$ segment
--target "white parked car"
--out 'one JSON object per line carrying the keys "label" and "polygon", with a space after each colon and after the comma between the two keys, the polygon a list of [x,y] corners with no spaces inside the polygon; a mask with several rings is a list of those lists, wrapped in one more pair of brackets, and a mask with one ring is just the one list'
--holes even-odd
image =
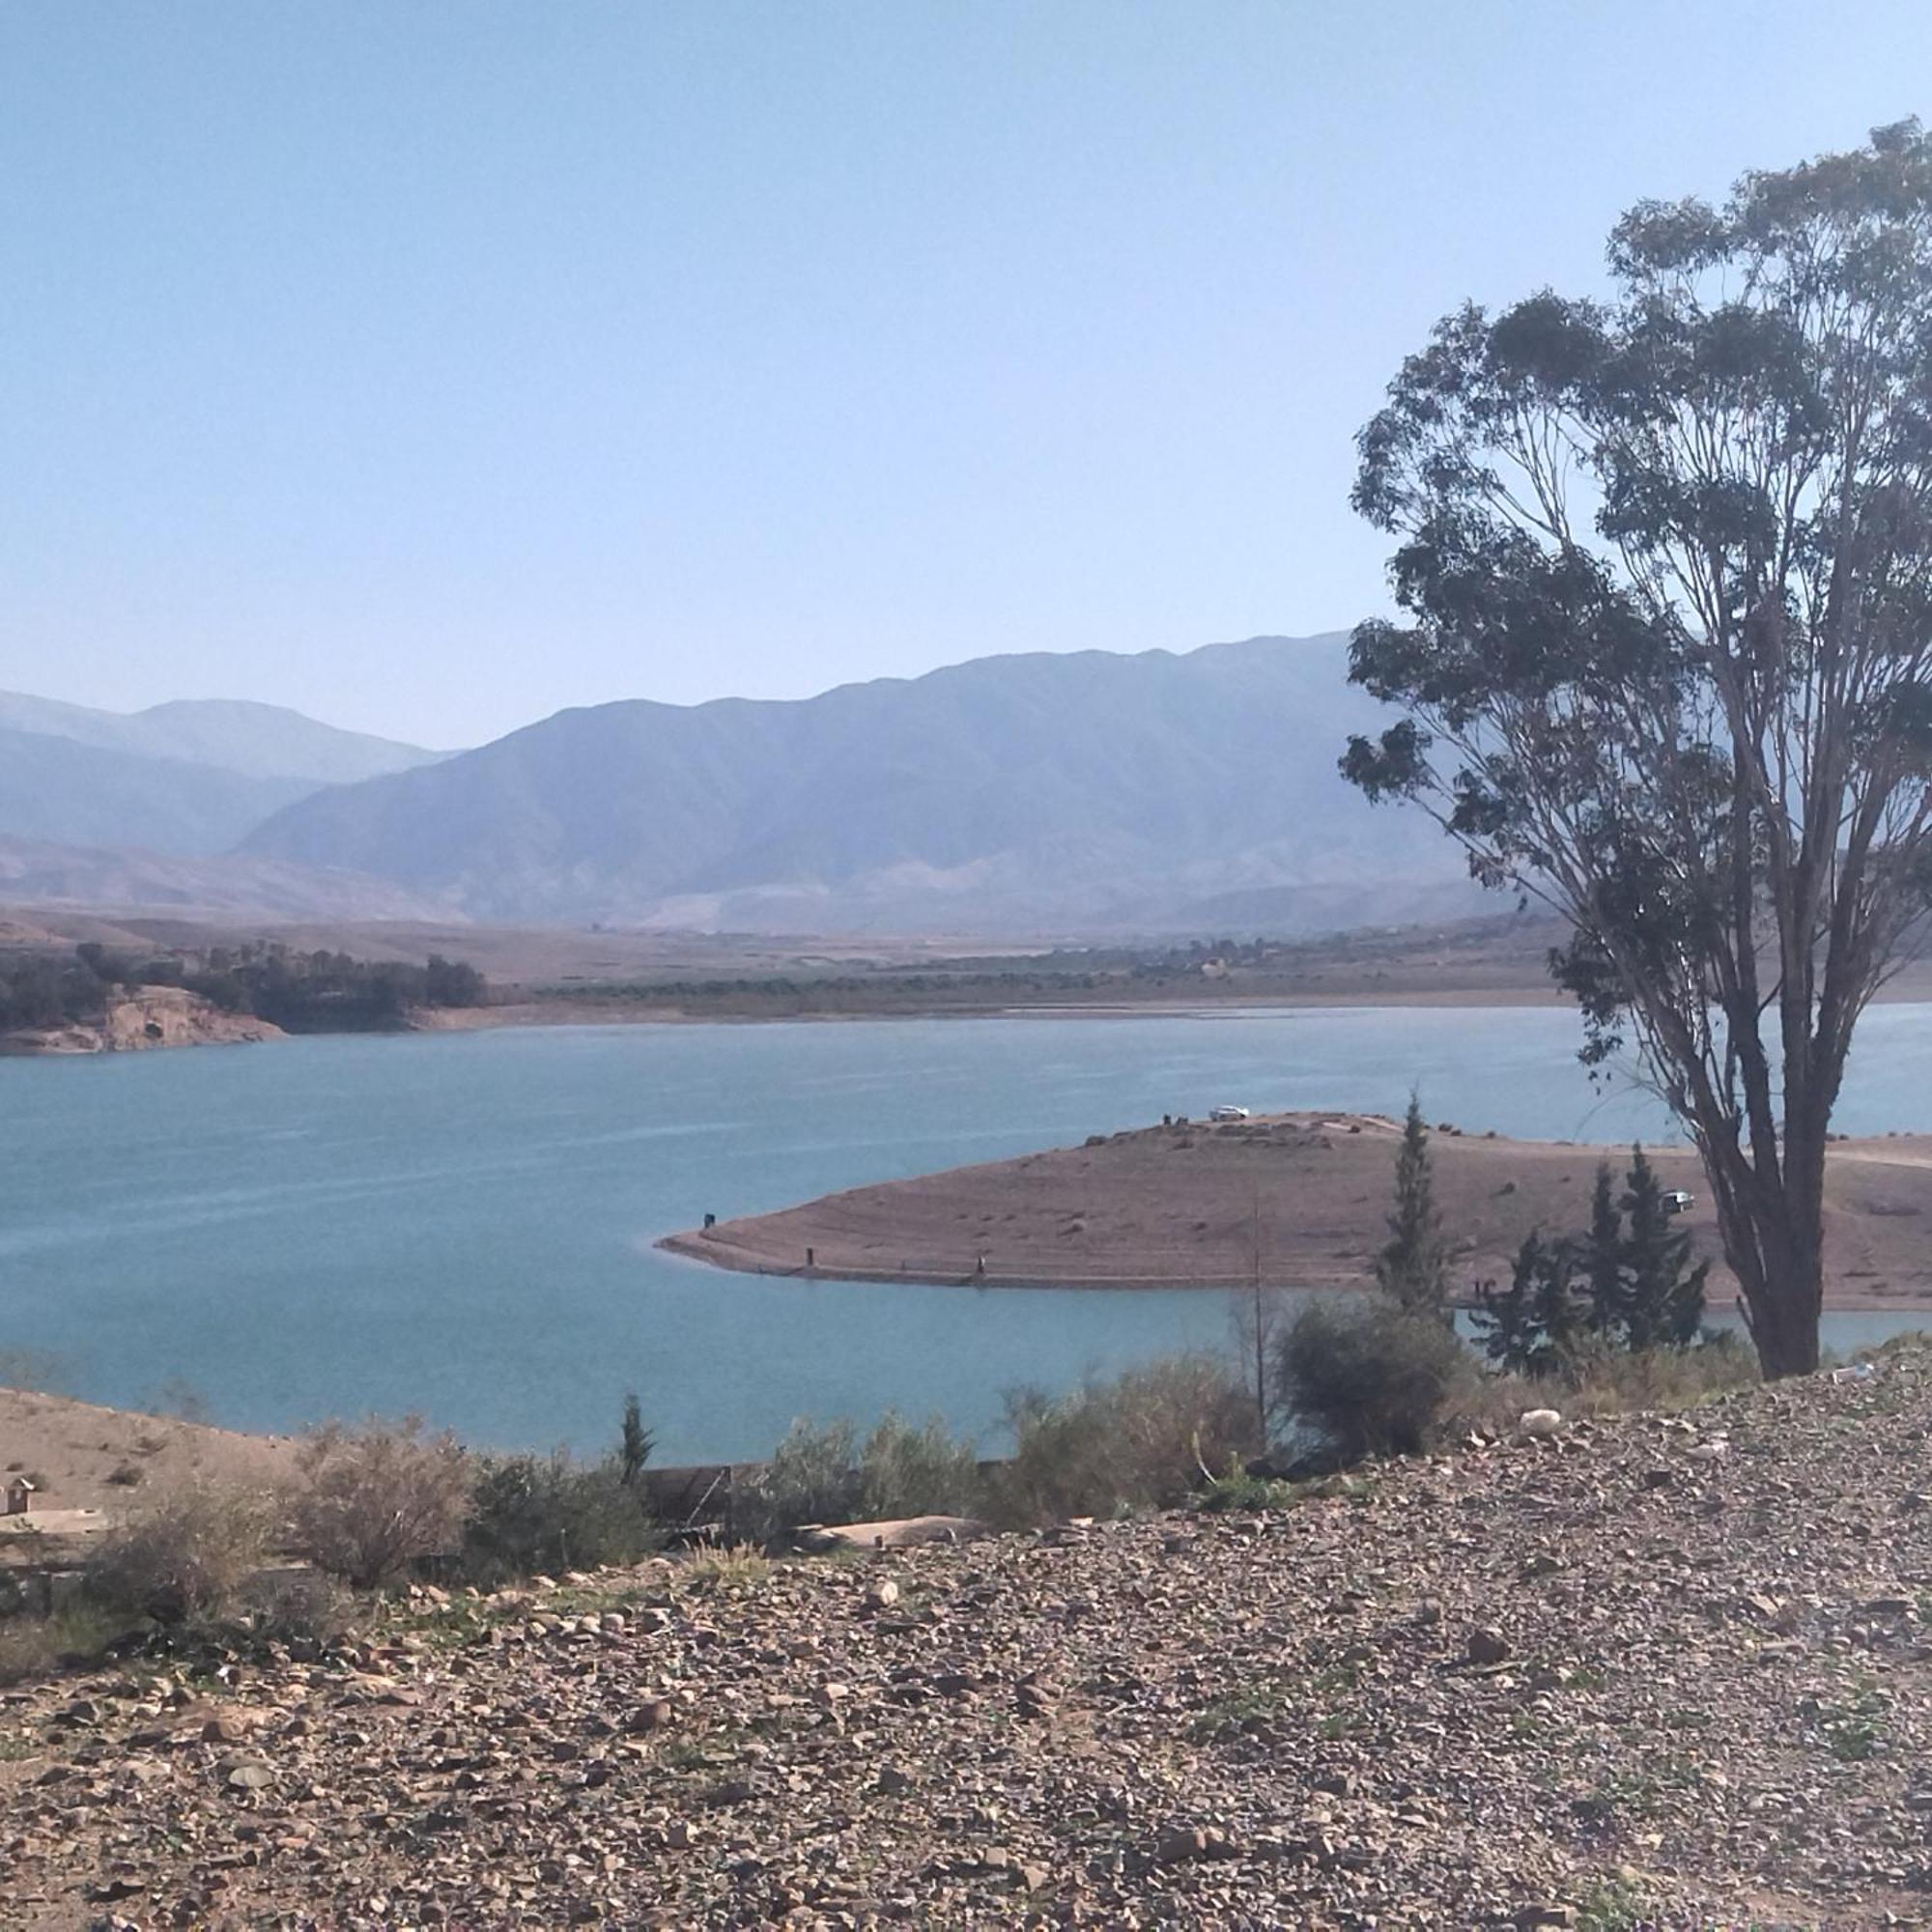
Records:
{"label": "white parked car", "polygon": [[1233,1105],[1220,1105],[1211,1109],[1208,1117],[1210,1122],[1243,1122],[1251,1118],[1250,1110],[1244,1106]]}
{"label": "white parked car", "polygon": [[1662,1197],[1666,1214],[1680,1214],[1687,1211],[1694,1205],[1695,1195],[1687,1190],[1678,1189],[1666,1191]]}

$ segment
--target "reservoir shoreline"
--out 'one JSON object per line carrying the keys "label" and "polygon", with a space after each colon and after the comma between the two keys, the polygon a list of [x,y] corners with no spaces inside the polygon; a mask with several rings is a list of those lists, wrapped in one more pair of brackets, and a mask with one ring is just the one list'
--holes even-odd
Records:
{"label": "reservoir shoreline", "polygon": [[[1219,1125],[1180,1120],[1089,1138],[1085,1144],[846,1189],[772,1212],[724,1219],[660,1238],[663,1251],[729,1271],[792,1278],[992,1289],[1121,1291],[1363,1290],[1373,1285],[1400,1127],[1386,1115],[1322,1109]],[[1581,1230],[1599,1163],[1627,1164],[1629,1147],[1466,1134],[1446,1123],[1432,1138],[1435,1181],[1460,1304],[1474,1305],[1476,1284],[1506,1281],[1514,1252],[1527,1235]],[[1916,1228],[1932,1209],[1932,1136],[1889,1135],[1834,1144],[1827,1176],[1832,1236],[1826,1308],[1863,1313],[1932,1310],[1932,1262]],[[1723,1260],[1697,1156],[1681,1146],[1647,1151],[1663,1185],[1691,1196],[1682,1220],[1697,1257],[1712,1262],[1711,1308],[1728,1309],[1737,1291]]]}

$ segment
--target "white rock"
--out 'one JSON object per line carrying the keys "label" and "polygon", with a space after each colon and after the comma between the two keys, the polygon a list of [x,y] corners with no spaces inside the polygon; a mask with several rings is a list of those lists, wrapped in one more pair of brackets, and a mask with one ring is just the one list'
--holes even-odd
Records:
{"label": "white rock", "polygon": [[1542,1439],[1555,1436],[1563,1427],[1561,1411],[1547,1407],[1525,1410],[1519,1419],[1518,1435],[1524,1439]]}

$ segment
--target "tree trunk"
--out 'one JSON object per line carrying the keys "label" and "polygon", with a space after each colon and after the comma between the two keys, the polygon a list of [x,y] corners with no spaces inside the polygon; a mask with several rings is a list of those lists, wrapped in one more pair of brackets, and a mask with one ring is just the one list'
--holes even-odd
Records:
{"label": "tree trunk", "polygon": [[[1821,1133],[1786,1142],[1779,1185],[1756,1182],[1719,1193],[1719,1219],[1726,1258],[1740,1279],[1752,1341],[1766,1380],[1816,1372],[1819,1361],[1819,1327],[1822,1300],[1824,1140]],[[1735,1214],[1741,1226],[1725,1226]]]}
{"label": "tree trunk", "polygon": [[1820,1256],[1814,1250],[1807,1261],[1795,1252],[1774,1259],[1759,1297],[1750,1306],[1751,1330],[1763,1376],[1768,1380],[1816,1372],[1819,1364],[1819,1321],[1822,1286]]}

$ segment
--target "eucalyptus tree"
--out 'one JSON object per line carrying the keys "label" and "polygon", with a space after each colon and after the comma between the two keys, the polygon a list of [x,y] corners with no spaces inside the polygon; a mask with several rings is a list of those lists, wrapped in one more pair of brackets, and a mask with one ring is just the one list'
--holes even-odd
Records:
{"label": "eucalyptus tree", "polygon": [[1805,1372],[1817,1363],[1827,1136],[1858,1018],[1917,940],[1932,866],[1932,144],[1916,120],[1875,130],[1865,148],[1743,179],[1726,203],[1640,203],[1612,231],[1608,295],[1576,299],[1544,291],[1495,315],[1465,305],[1404,366],[1361,439],[1355,507],[1399,541],[1390,569],[1398,620],[1364,623],[1352,637],[1351,678],[1406,714],[1377,739],[1352,739],[1342,767],[1370,796],[1418,801],[1464,846],[1477,878],[1546,900],[1568,923],[1551,971],[1581,1004],[1591,1065],[1630,1040],[1703,1155],[1721,1238],[1767,1375]]}

